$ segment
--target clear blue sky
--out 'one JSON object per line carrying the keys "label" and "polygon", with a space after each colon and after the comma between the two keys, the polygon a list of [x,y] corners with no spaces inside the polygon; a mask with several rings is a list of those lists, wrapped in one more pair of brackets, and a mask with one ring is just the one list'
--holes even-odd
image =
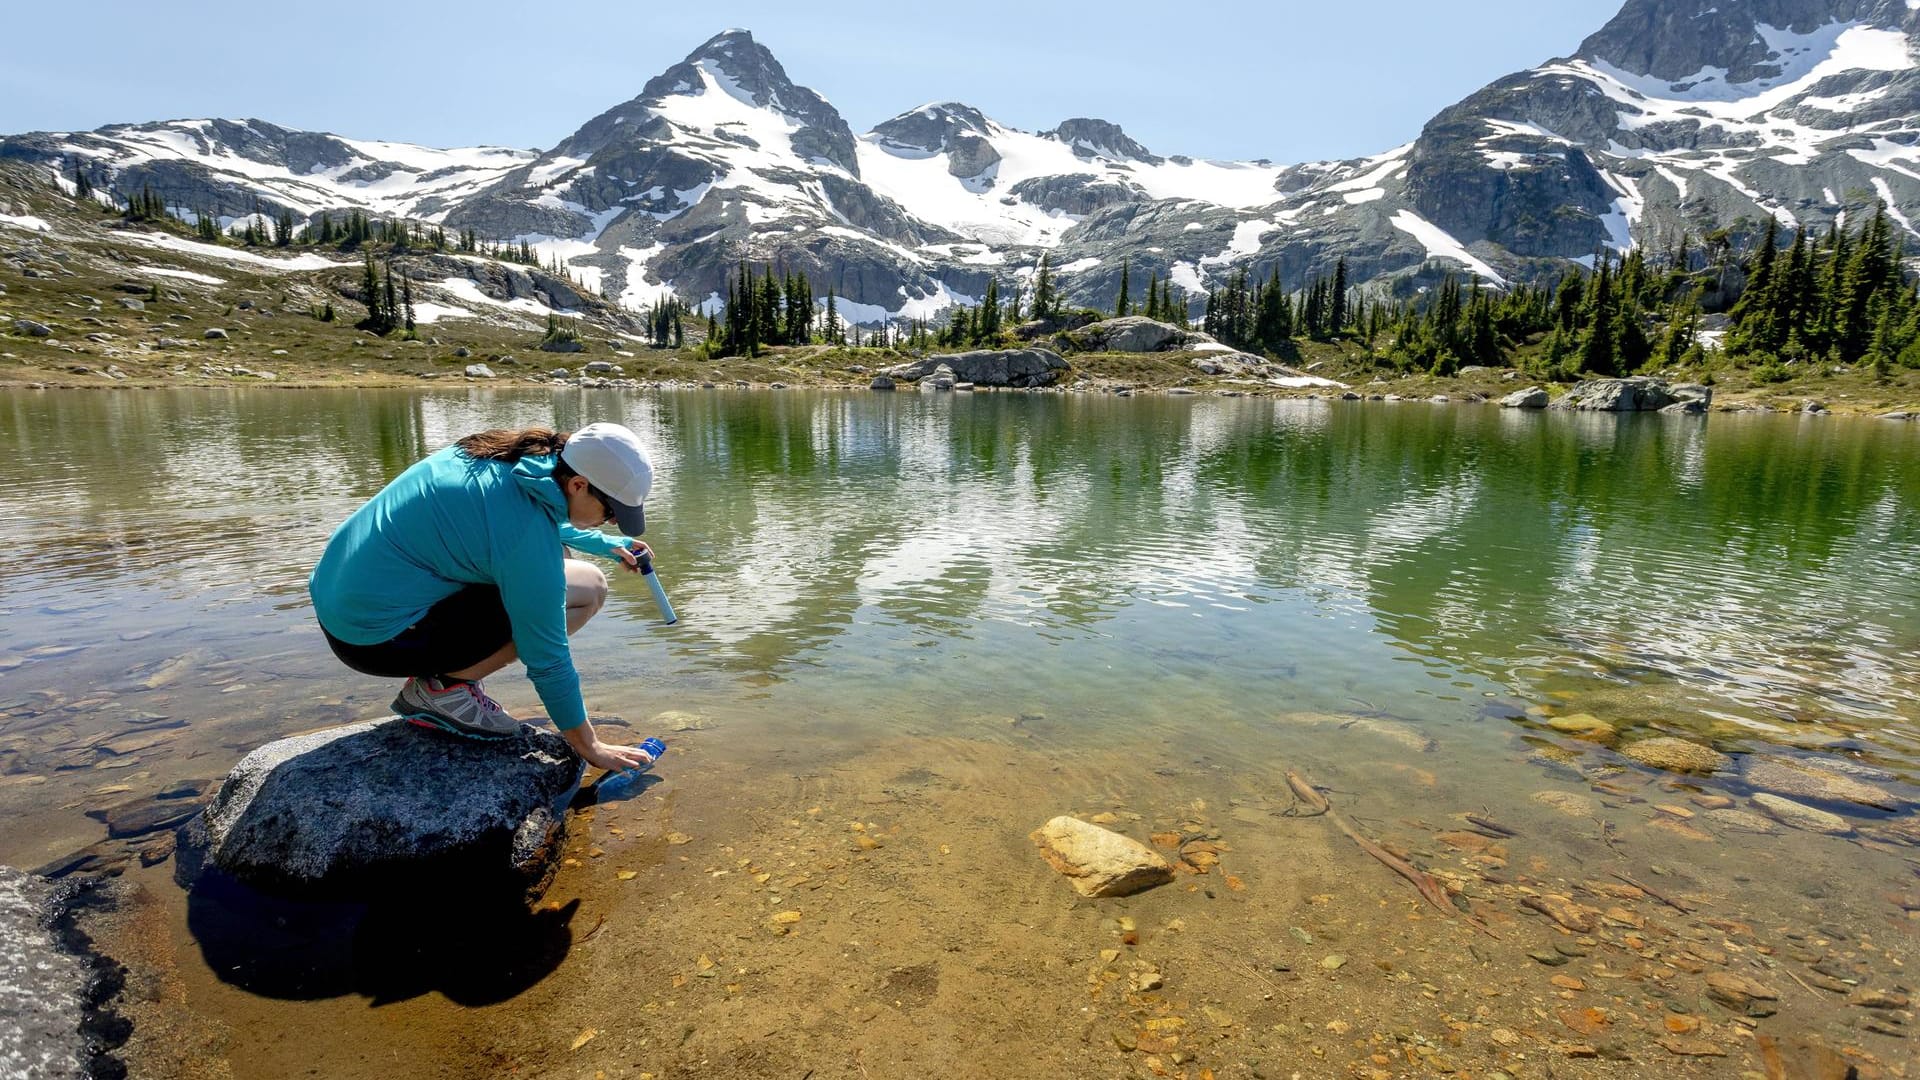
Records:
{"label": "clear blue sky", "polygon": [[856,133],[929,100],[962,100],[1015,127],[1041,131],[1072,115],[1114,120],[1156,153],[1291,162],[1364,156],[1410,140],[1433,113],[1502,75],[1569,53],[1616,12],[1622,0],[1381,0],[1184,3],[914,2],[705,3],[344,0],[319,6],[187,0],[158,9],[150,1],[98,0],[79,9],[60,3],[17,4],[4,18],[13,47],[0,67],[0,132],[88,129],[106,124],[192,117],[257,117],[289,127],[442,146],[489,144],[547,148],[724,28],[746,27],[779,58],[791,78],[833,101]]}

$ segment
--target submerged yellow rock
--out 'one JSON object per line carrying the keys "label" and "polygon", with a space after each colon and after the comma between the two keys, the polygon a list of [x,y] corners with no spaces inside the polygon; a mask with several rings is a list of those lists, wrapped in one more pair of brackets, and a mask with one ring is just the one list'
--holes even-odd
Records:
{"label": "submerged yellow rock", "polygon": [[1064,814],[1051,820],[1030,835],[1049,864],[1066,876],[1080,894],[1094,898],[1130,895],[1172,880],[1173,868],[1164,858],[1136,840]]}

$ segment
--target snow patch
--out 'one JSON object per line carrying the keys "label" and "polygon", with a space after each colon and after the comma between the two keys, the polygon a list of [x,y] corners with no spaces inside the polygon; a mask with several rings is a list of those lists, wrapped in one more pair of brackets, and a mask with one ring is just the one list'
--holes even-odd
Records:
{"label": "snow patch", "polygon": [[[842,298],[836,299],[836,313],[843,321],[860,325],[876,325],[901,320],[931,318],[953,307],[975,307],[980,303],[978,298],[954,292],[944,283],[935,281],[935,291],[929,295],[915,297],[907,295],[905,286],[901,287],[902,304],[899,308],[889,309],[881,305],[855,302]],[[819,304],[824,310],[824,299]]]}
{"label": "snow patch", "polygon": [[[1624,101],[1651,112],[1677,111],[1676,106],[1692,106],[1710,116],[1736,120],[1767,112],[1803,93],[1824,78],[1852,70],[1901,71],[1912,66],[1904,33],[1849,22],[1835,22],[1802,35],[1761,23],[1755,30],[1768,46],[1782,74],[1741,84],[1725,82],[1726,69],[1708,67],[1682,79],[1669,81],[1627,72],[1604,60],[1575,60],[1541,69],[1543,73],[1574,74],[1611,84],[1615,89],[1638,98]],[[1603,92],[1616,96],[1603,84]]]}
{"label": "snow patch", "polygon": [[136,266],[137,272],[194,281],[202,284],[221,285],[227,283],[224,279],[201,273],[171,268],[148,265]]}
{"label": "snow patch", "polygon": [[1218,254],[1200,259],[1200,266],[1226,265],[1236,260],[1257,254],[1261,248],[1261,238],[1267,233],[1280,228],[1273,222],[1257,219],[1238,223],[1227,248]]}
{"label": "snow patch", "polygon": [[1600,218],[1609,231],[1609,246],[1623,254],[1631,250],[1633,246],[1631,228],[1641,220],[1645,206],[1645,199],[1636,182],[1630,177],[1619,176],[1609,172],[1601,172],[1602,178],[1620,195],[1612,203],[1612,210]]}
{"label": "snow patch", "polygon": [[18,215],[0,214],[0,223],[32,231],[51,232],[51,226],[41,218],[28,215]]}
{"label": "snow patch", "polygon": [[543,317],[562,313],[530,298],[517,298],[510,300],[499,300],[485,294],[473,280],[461,277],[451,277],[432,283],[466,302]]}
{"label": "snow patch", "polygon": [[586,164],[586,159],[563,156],[558,156],[551,161],[530,170],[525,185],[529,187],[546,187],[561,177],[570,174]]}
{"label": "snow patch", "polygon": [[1428,258],[1444,258],[1462,263],[1475,274],[1498,285],[1505,286],[1507,281],[1487,264],[1474,256],[1448,233],[1408,210],[1402,209],[1390,220],[1394,227],[1408,234],[1421,243],[1426,250]]}
{"label": "snow patch", "polygon": [[635,310],[656,306],[675,295],[672,283],[655,283],[647,280],[646,275],[649,262],[667,248],[665,242],[657,242],[644,249],[622,246],[618,254],[627,261],[626,284],[618,301],[624,306]]}
{"label": "snow patch", "polygon": [[476,313],[463,308],[429,302],[416,302],[414,306],[414,322],[419,325],[433,324],[449,318],[476,318]]}
{"label": "snow patch", "polygon": [[268,257],[248,251],[223,248],[163,233],[123,231],[114,234],[115,241],[161,248],[208,260],[228,262],[272,272],[324,270],[359,265],[353,262],[335,260],[311,253],[285,257]]}
{"label": "snow patch", "polygon": [[1920,236],[1912,223],[1899,208],[1889,184],[1884,178],[1874,177],[1871,181],[1875,190],[1886,206],[1888,214],[1909,233]]}

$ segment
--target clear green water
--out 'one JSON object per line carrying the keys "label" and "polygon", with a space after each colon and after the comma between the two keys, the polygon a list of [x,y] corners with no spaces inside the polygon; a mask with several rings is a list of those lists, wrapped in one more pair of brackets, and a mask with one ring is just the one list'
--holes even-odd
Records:
{"label": "clear green water", "polygon": [[[1152,397],[573,391],[0,392],[0,807],[17,825],[0,838],[0,860],[32,865],[101,836],[78,805],[105,784],[142,790],[185,776],[217,776],[249,747],[282,734],[381,713],[393,688],[342,669],[319,641],[303,581],[333,525],[411,461],[472,430],[619,420],[644,434],[661,464],[648,533],[682,622],[661,628],[642,585],[620,574],[610,608],[575,641],[591,708],[636,720],[672,708],[757,716],[756,738],[861,739],[978,716],[1042,717],[1064,745],[1144,739],[1162,754],[1232,724],[1300,712],[1375,713],[1420,726],[1457,762],[1474,762],[1538,723],[1527,706],[1591,713],[1622,728],[1689,734],[1732,752],[1813,736],[1909,781],[1920,774],[1920,431],[1910,424],[1773,417],[1654,418],[1523,414],[1488,407]],[[158,744],[115,755],[88,745],[153,714],[192,721]],[[511,706],[535,702],[523,678],[503,675],[488,685]]]}

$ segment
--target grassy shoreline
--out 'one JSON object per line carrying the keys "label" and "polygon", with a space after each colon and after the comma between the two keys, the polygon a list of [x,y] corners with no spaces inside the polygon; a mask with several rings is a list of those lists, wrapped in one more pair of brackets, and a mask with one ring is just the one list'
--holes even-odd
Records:
{"label": "grassy shoreline", "polygon": [[[0,388],[126,390],[234,388],[307,389],[432,389],[451,385],[528,388],[581,385],[576,378],[529,378],[524,368],[502,366],[502,352],[461,358],[421,357],[439,369],[400,370],[392,363],[287,364],[224,353],[172,353],[156,364],[79,349],[39,358],[21,355],[21,338],[0,339]],[[676,354],[584,354],[587,359],[611,360],[625,371],[605,376],[612,387],[626,389],[692,388],[868,390],[873,375],[911,358],[905,353],[879,350],[815,349],[773,350],[758,358],[709,359]],[[1274,387],[1254,380],[1202,376],[1180,357],[1161,354],[1078,354],[1067,357],[1073,370],[1045,393],[1182,393],[1303,399],[1338,399],[1346,389]],[[1713,412],[1804,413],[1813,402],[1829,415],[1879,417],[1894,411],[1920,412],[1920,386],[1910,379],[1879,386],[1863,378],[1817,377],[1786,384],[1734,384],[1723,374],[1715,387]],[[1539,383],[1512,369],[1490,371],[1478,377],[1398,376],[1340,364],[1316,369],[1314,374],[1341,382],[1363,397],[1473,404],[1492,403],[1521,388],[1545,384],[1556,398],[1571,386]],[[468,363],[486,363],[496,378],[465,376]],[[576,373],[584,358],[552,356],[552,369],[565,365]],[[199,371],[199,365],[263,371],[270,375]],[[789,354],[808,351],[837,353],[833,360]],[[912,383],[902,383],[898,392],[918,392]],[[1671,381],[1690,381],[1686,375],[1674,374]]]}

